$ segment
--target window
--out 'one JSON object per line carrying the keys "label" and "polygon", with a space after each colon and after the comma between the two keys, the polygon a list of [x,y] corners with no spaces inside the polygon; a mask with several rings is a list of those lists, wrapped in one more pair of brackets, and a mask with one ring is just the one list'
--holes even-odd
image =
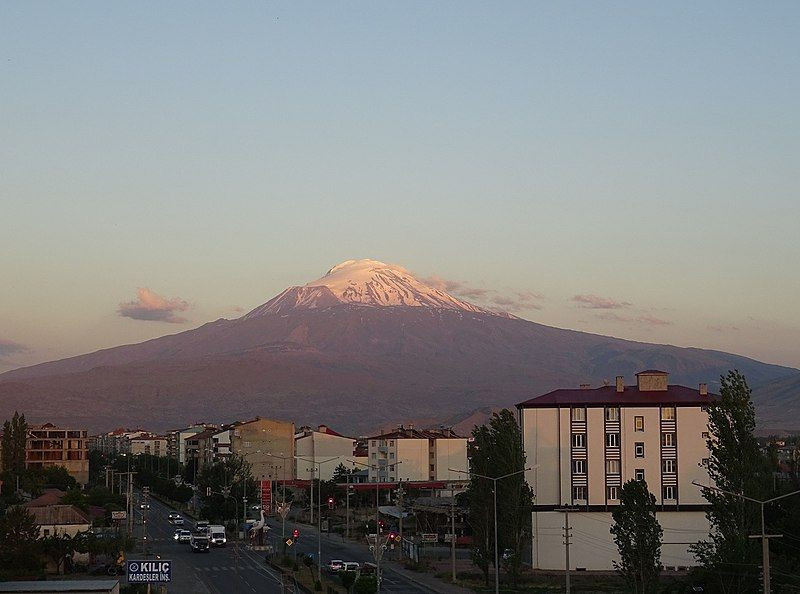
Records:
{"label": "window", "polygon": [[377,457],[375,452],[373,452],[372,455],[372,459],[376,459],[376,457]]}
{"label": "window", "polygon": [[573,460],[572,464],[573,474],[586,474],[586,464],[585,460]]}
{"label": "window", "polygon": [[393,463],[391,466],[390,464],[389,470],[392,472],[394,472],[395,468],[395,466]]}
{"label": "window", "polygon": [[662,433],[662,446],[667,447],[675,447],[675,433]]}
{"label": "window", "polygon": [[663,486],[663,500],[675,500],[677,493],[677,486]]}
{"label": "window", "polygon": [[620,474],[620,460],[606,460],[606,474]]}
{"label": "window", "polygon": [[394,440],[390,440],[389,442],[389,446],[392,447],[394,446]]}
{"label": "window", "polygon": [[634,475],[635,480],[643,481],[645,480],[645,476],[644,469],[636,469]]}
{"label": "window", "polygon": [[394,482],[396,480],[394,476],[390,476],[389,479],[390,482]]}
{"label": "window", "polygon": [[395,456],[394,452],[390,452],[389,454],[389,458],[394,460]]}
{"label": "window", "polygon": [[606,447],[619,447],[619,433],[606,433]]}
{"label": "window", "polygon": [[50,530],[48,529],[44,529],[43,531],[43,535],[44,537],[48,537],[50,533]]}
{"label": "window", "polygon": [[709,438],[709,432],[702,432],[701,435],[702,438],[707,439]]}
{"label": "window", "polygon": [[618,495],[618,487],[616,486],[608,486],[606,489],[606,498],[609,500],[616,500],[619,498]]}
{"label": "window", "polygon": [[585,448],[585,434],[577,433],[572,435],[573,441],[572,439],[572,444],[574,448]]}
{"label": "window", "polygon": [[609,407],[611,408],[606,408],[605,413],[605,419],[608,421],[619,421],[619,408],[615,407]]}
{"label": "window", "polygon": [[662,467],[664,473],[668,473],[670,474],[675,473],[675,460],[671,459],[663,460]]}
{"label": "window", "polygon": [[572,489],[573,499],[576,500],[587,500],[587,487],[583,486],[577,486]]}
{"label": "window", "polygon": [[573,421],[585,421],[585,408],[573,408],[571,413],[571,417]]}
{"label": "window", "polygon": [[644,442],[637,442],[636,441],[634,451],[635,449],[635,457],[638,458],[644,458],[645,454],[645,451]]}
{"label": "window", "polygon": [[661,420],[675,420],[675,407],[661,407]]}
{"label": "window", "polygon": [[635,431],[644,431],[644,417],[642,416],[635,416],[634,419],[634,427]]}
{"label": "window", "polygon": [[372,440],[371,443],[371,447],[376,447],[376,440]]}
{"label": "window", "polygon": [[435,465],[431,464],[429,470],[432,472],[436,471],[435,470]]}

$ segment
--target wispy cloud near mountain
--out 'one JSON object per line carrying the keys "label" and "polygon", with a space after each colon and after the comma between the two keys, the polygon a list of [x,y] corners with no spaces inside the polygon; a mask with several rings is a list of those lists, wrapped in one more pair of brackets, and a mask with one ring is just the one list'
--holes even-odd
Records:
{"label": "wispy cloud near mountain", "polygon": [[136,320],[151,321],[158,321],[172,323],[186,323],[187,319],[176,314],[190,309],[190,303],[178,297],[168,299],[159,295],[148,288],[139,288],[137,292],[137,300],[119,304],[118,315]]}
{"label": "wispy cloud near mountain", "polygon": [[618,301],[611,298],[598,296],[593,294],[583,294],[579,295],[575,295],[571,300],[571,301],[578,303],[578,307],[589,309],[619,309],[632,306],[632,303],[623,301]]}

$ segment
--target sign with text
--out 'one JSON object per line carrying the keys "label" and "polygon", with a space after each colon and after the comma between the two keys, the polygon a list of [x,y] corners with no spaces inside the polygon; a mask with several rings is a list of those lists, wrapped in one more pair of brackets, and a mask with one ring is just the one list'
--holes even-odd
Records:
{"label": "sign with text", "polygon": [[438,534],[436,533],[424,533],[422,534],[421,535],[421,541],[424,542],[432,542],[434,543],[438,541]]}
{"label": "sign with text", "polygon": [[260,480],[261,498],[261,503],[262,509],[265,514],[271,514],[272,502],[272,481],[268,480]]}
{"label": "sign with text", "polygon": [[127,563],[127,579],[128,583],[138,583],[171,582],[171,573],[172,563],[168,560],[129,560]]}
{"label": "sign with text", "polygon": [[127,518],[127,512],[125,511],[112,511],[111,514],[112,520],[123,520]]}

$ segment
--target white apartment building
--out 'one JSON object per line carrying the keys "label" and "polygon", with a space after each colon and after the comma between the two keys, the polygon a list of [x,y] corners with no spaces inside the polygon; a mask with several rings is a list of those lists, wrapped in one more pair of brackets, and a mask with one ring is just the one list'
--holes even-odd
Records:
{"label": "white apartment building", "polygon": [[297,478],[301,480],[311,480],[312,476],[327,481],[332,479],[335,469],[340,464],[345,465],[349,470],[353,468],[352,460],[362,463],[366,463],[366,457],[355,457],[357,442],[354,438],[344,436],[324,425],[319,425],[316,430],[303,426],[295,436],[295,446],[297,459],[296,466]]}
{"label": "white apartment building", "polygon": [[129,438],[127,450],[131,455],[146,454],[160,457],[167,456],[167,441],[166,437],[159,436],[151,434],[141,434],[137,436]]}
{"label": "white apartment building", "polygon": [[668,374],[657,369],[636,373],[636,385],[626,387],[623,376],[617,376],[615,384],[592,389],[586,384],[579,389],[559,389],[517,405],[528,466],[537,467],[525,475],[535,494],[532,522],[533,537],[532,552],[534,569],[563,569],[565,564],[563,540],[565,516],[562,509],[568,506],[571,531],[570,564],[573,569],[610,570],[619,556],[609,528],[612,524],[611,511],[617,505],[621,485],[631,479],[644,479],[656,498],[658,519],[663,529],[662,564],[667,567],[687,567],[697,564],[688,546],[709,536],[709,525],[705,515],[706,502],[695,482],[711,484],[706,467],[708,455],[707,403],[716,396],[708,393],[706,384],[700,384],[699,389],[668,384]]}
{"label": "white apartment building", "polygon": [[465,475],[448,469],[469,471],[467,456],[467,438],[461,437],[449,429],[433,430],[422,430],[400,426],[397,430],[368,438],[369,482],[428,481],[463,480]]}

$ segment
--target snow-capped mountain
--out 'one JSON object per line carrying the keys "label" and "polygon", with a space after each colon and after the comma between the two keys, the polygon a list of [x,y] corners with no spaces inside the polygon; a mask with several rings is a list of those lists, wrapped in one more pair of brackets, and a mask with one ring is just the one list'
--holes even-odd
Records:
{"label": "snow-capped mountain", "polygon": [[475,313],[509,316],[509,314],[497,313],[477,306],[424,283],[403,267],[369,259],[345,261],[331,268],[324,276],[305,285],[290,287],[274,298],[243,316],[245,320],[268,314],[283,313],[289,310],[324,308],[339,304],[388,307],[426,307],[459,310]]}
{"label": "snow-capped mountain", "polygon": [[0,418],[7,418],[19,409],[33,422],[50,421],[99,431],[122,425],[162,430],[199,420],[228,421],[260,415],[311,424],[325,423],[344,431],[360,432],[408,419],[440,420],[469,418],[469,411],[509,406],[559,387],[601,382],[650,368],[669,370],[671,382],[692,386],[705,381],[713,391],[716,379],[733,367],[743,371],[754,388],[757,410],[771,414],[759,417],[760,424],[782,429],[798,428],[797,399],[792,389],[800,376],[799,371],[716,351],[642,343],[551,327],[482,309],[418,280],[404,268],[370,260],[355,260],[342,263],[314,282],[292,287],[237,320],[220,319],[185,332],[11,371],[0,375]]}

